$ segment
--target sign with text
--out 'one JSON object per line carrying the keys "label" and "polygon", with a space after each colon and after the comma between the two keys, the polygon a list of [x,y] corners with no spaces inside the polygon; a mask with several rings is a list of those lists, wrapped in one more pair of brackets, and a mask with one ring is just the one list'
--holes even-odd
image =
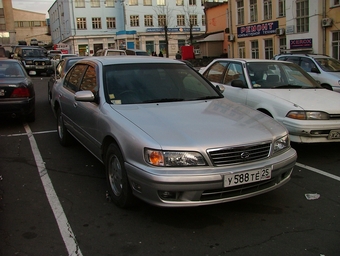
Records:
{"label": "sign with text", "polygon": [[290,40],[290,49],[303,48],[312,48],[312,38],[307,38],[305,39],[296,39]]}
{"label": "sign with text", "polygon": [[276,30],[279,26],[279,22],[277,21],[273,21],[269,22],[263,23],[238,27],[237,30],[237,37],[240,38],[257,36],[264,35],[272,34],[276,34]]}

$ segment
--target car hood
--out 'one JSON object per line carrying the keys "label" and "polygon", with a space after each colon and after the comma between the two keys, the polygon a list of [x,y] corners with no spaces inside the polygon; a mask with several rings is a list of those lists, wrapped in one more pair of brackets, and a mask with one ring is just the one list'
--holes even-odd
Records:
{"label": "car hood", "polygon": [[149,104],[127,105],[112,105],[113,108],[150,136],[159,144],[163,147],[179,149],[180,147],[197,146],[214,147],[232,145],[248,144],[255,142],[272,140],[276,136],[284,134],[287,130],[276,121],[266,115],[242,105],[234,103],[224,98],[216,100],[184,102]]}
{"label": "car hood", "polygon": [[29,61],[27,60],[36,61],[50,61],[50,59],[49,58],[41,57],[26,57],[22,59],[25,61]]}
{"label": "car hood", "polygon": [[330,113],[335,113],[340,114],[340,93],[332,91],[325,89],[320,88],[318,89],[259,89],[259,90],[276,98],[280,98],[282,100],[287,101],[300,107],[305,110],[313,110],[324,111]]}
{"label": "car hood", "polygon": [[340,79],[340,72],[338,71],[336,72],[325,72],[328,74],[326,75],[333,76],[336,78]]}

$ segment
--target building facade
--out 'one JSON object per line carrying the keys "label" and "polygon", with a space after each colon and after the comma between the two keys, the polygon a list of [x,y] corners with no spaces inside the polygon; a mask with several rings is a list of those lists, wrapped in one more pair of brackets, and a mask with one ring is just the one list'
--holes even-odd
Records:
{"label": "building facade", "polygon": [[97,50],[107,48],[119,49],[132,48],[146,50],[149,54],[162,51],[164,56],[168,56],[173,57],[182,45],[186,45],[191,38],[205,33],[205,24],[204,3],[207,1],[197,0],[107,0],[103,1],[97,0],[74,0],[70,1],[60,0],[56,0],[49,10],[51,34],[53,43],[60,47],[64,47],[68,48],[70,52],[82,55],[93,55]]}
{"label": "building facade", "polygon": [[12,2],[10,1],[4,0],[6,1],[0,0],[0,45],[12,45],[16,43],[16,35],[15,31],[13,14],[12,9]]}
{"label": "building facade", "polygon": [[340,11],[340,5],[339,0],[250,0],[229,0],[229,33],[229,57],[258,58],[271,59],[274,55],[285,52],[314,53],[329,55],[339,59],[340,39],[340,18],[338,14]]}

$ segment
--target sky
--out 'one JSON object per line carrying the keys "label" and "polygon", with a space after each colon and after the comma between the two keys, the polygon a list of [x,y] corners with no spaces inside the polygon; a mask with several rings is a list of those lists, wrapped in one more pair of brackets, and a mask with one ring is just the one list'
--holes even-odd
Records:
{"label": "sky", "polygon": [[18,9],[36,12],[41,13],[45,13],[46,15],[47,18],[48,16],[48,11],[55,1],[56,0],[38,0],[34,1],[28,0],[12,0],[12,7]]}

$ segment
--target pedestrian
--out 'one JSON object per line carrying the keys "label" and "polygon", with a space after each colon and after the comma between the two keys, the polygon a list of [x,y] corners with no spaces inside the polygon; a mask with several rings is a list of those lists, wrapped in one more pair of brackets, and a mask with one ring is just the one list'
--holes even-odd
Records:
{"label": "pedestrian", "polygon": [[175,59],[176,58],[177,59],[181,59],[182,57],[179,51],[176,53]]}
{"label": "pedestrian", "polygon": [[154,50],[152,53],[152,56],[157,56],[156,52]]}
{"label": "pedestrian", "polygon": [[163,57],[163,54],[161,50],[158,56],[160,57]]}

